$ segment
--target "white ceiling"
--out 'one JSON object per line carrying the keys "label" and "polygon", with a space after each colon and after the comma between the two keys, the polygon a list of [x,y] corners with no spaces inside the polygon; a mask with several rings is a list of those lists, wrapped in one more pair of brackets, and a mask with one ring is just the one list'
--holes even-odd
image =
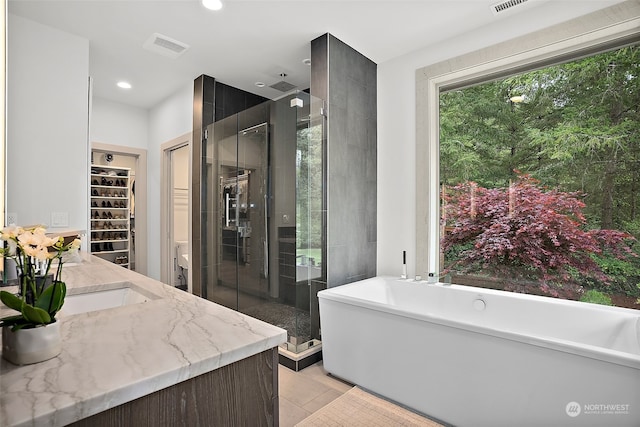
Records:
{"label": "white ceiling", "polygon": [[[224,8],[217,12],[204,9],[198,0],[134,0],[82,0],[70,1],[48,0],[9,0],[8,12],[88,39],[90,44],[90,74],[94,78],[94,96],[138,107],[150,108],[200,75],[207,74],[224,83],[273,99],[282,94],[268,86],[281,80],[280,73],[288,74],[284,80],[303,89],[309,86],[309,67],[301,62],[310,56],[310,41],[328,31],[378,64],[503,19],[526,19],[526,11],[532,7],[545,7],[545,0],[532,0],[499,17],[493,15],[490,6],[499,0],[341,0],[223,0]],[[172,59],[144,49],[143,44],[154,33],[160,33],[191,46],[181,57]],[[128,80],[134,88],[127,91],[114,86],[118,80]],[[263,81],[268,87],[258,88],[254,85],[258,81]]]}

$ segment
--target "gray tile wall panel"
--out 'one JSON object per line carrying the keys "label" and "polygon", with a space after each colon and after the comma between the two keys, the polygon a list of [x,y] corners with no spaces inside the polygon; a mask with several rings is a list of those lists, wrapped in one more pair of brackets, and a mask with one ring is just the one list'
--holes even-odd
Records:
{"label": "gray tile wall panel", "polygon": [[312,95],[325,99],[328,107],[326,160],[327,182],[326,188],[327,212],[326,234],[327,250],[327,286],[332,287],[371,277],[376,275],[377,167],[377,65],[332,35],[325,34],[312,42],[312,78],[311,91]]}

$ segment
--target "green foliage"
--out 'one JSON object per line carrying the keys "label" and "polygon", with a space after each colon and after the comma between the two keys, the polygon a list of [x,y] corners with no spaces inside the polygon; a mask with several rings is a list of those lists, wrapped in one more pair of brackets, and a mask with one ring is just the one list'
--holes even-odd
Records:
{"label": "green foliage", "polygon": [[64,302],[64,298],[66,294],[66,286],[64,282],[55,282],[43,291],[33,305],[27,303],[20,297],[6,291],[0,291],[0,300],[8,307],[21,313],[20,315],[9,316],[2,319],[2,326],[10,326],[14,330],[20,329],[31,326],[51,323],[55,320],[55,316],[62,306]]}
{"label": "green foliage", "polygon": [[[1,230],[1,239],[6,242],[6,247],[0,248],[0,252],[4,258],[13,259],[17,266],[19,273],[19,295],[15,295],[5,291],[0,291],[0,301],[11,309],[20,312],[20,315],[13,315],[0,319],[0,327],[10,327],[14,330],[34,327],[55,322],[55,316],[62,306],[66,295],[66,284],[61,281],[63,261],[62,256],[64,252],[78,250],[81,243],[79,239],[75,239],[67,243],[64,237],[49,237],[42,226],[21,227],[15,226],[8,226]],[[53,260],[58,260],[55,274],[49,275]],[[49,278],[52,278],[52,283],[48,286]]]}
{"label": "green foliage", "polygon": [[38,307],[34,307],[28,304],[24,304],[22,311],[23,317],[28,321],[35,324],[46,324],[51,323],[51,317],[48,312]]}
{"label": "green foliage", "polygon": [[[540,280],[540,288],[554,296],[559,296],[558,290],[548,285],[554,283],[562,285],[577,277],[609,283],[609,276],[593,259],[592,254],[603,254],[624,262],[634,256],[628,245],[634,241],[631,235],[613,230],[584,230],[585,219],[582,213],[584,206],[575,193],[568,193],[542,187],[536,180],[524,175],[507,188],[486,189],[473,183],[464,183],[447,190],[444,197],[446,218],[450,225],[441,240],[442,250],[458,258],[447,267],[460,266],[464,268],[481,266],[485,271],[496,273],[502,277]],[[451,248],[459,249],[462,244],[468,248],[456,254]]]}
{"label": "green foliage", "polygon": [[604,305],[611,306],[613,305],[611,298],[607,295],[599,291],[595,290],[587,290],[580,299],[581,302],[584,302]]}
{"label": "green foliage", "polygon": [[316,126],[297,130],[297,149],[298,155],[297,164],[296,215],[297,249],[320,248],[322,244],[322,133],[321,127]]}
{"label": "green foliage", "polygon": [[[551,186],[558,186],[564,191],[585,193],[585,215],[598,219],[598,227],[623,229],[626,222],[637,220],[640,215],[640,116],[640,48],[635,45],[590,57],[463,89],[444,93],[440,97],[440,133],[441,183],[454,186],[463,181],[473,181],[484,187],[505,187],[515,176],[514,169],[527,173]],[[524,95],[525,102],[513,103],[509,98],[515,95]]]}
{"label": "green foliage", "polygon": [[44,290],[38,299],[35,303],[35,307],[40,308],[55,317],[55,315],[63,305],[66,294],[66,284],[63,282],[56,282]]}
{"label": "green foliage", "polygon": [[[636,45],[609,51],[573,61],[440,94],[440,182],[448,188],[471,181],[486,189],[506,188],[517,179],[518,171],[537,179],[547,187],[574,194],[583,204],[581,230],[619,230],[640,239],[640,46]],[[638,295],[640,259],[621,260],[607,252],[607,242],[602,242],[602,254],[589,253],[606,278],[585,275],[567,264],[566,277],[586,288],[593,288]],[[462,247],[459,241],[445,248],[445,265],[450,266],[471,251],[469,247]],[[523,262],[518,267],[523,280],[535,275],[530,266]],[[466,267],[475,271],[484,269],[482,261]],[[523,102],[511,101],[514,95],[525,97]],[[640,248],[637,243],[631,249],[640,256]]]}
{"label": "green foliage", "polygon": [[23,300],[17,296],[13,294],[6,291],[0,291],[0,300],[3,304],[12,309],[18,311],[22,311]]}
{"label": "green foliage", "polygon": [[640,288],[636,285],[640,283],[640,256],[632,257],[623,260],[615,257],[608,253],[602,254],[592,254],[592,257],[603,272],[607,275],[609,279],[606,283],[599,281],[593,281],[585,282],[585,287],[610,292],[614,292],[624,294],[631,296],[640,296]]}

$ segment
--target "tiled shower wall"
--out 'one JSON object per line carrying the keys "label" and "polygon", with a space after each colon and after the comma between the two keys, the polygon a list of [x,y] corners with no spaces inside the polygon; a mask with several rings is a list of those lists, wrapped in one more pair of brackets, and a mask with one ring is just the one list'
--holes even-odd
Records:
{"label": "tiled shower wall", "polygon": [[311,48],[312,69],[311,84],[311,94],[328,102],[327,135],[325,159],[326,175],[326,245],[327,287],[332,287],[371,277],[376,276],[377,162],[377,65],[372,61],[330,34],[326,34],[312,41]]}

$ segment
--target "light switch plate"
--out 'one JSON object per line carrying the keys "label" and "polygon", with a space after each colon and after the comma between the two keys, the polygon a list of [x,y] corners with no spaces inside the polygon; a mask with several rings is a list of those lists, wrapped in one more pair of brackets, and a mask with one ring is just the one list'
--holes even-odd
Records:
{"label": "light switch plate", "polygon": [[52,212],[51,215],[51,227],[68,227],[69,223],[69,216],[68,212]]}
{"label": "light switch plate", "polygon": [[9,225],[17,225],[18,218],[17,217],[17,213],[13,212],[9,213],[7,213],[6,218],[6,224]]}

